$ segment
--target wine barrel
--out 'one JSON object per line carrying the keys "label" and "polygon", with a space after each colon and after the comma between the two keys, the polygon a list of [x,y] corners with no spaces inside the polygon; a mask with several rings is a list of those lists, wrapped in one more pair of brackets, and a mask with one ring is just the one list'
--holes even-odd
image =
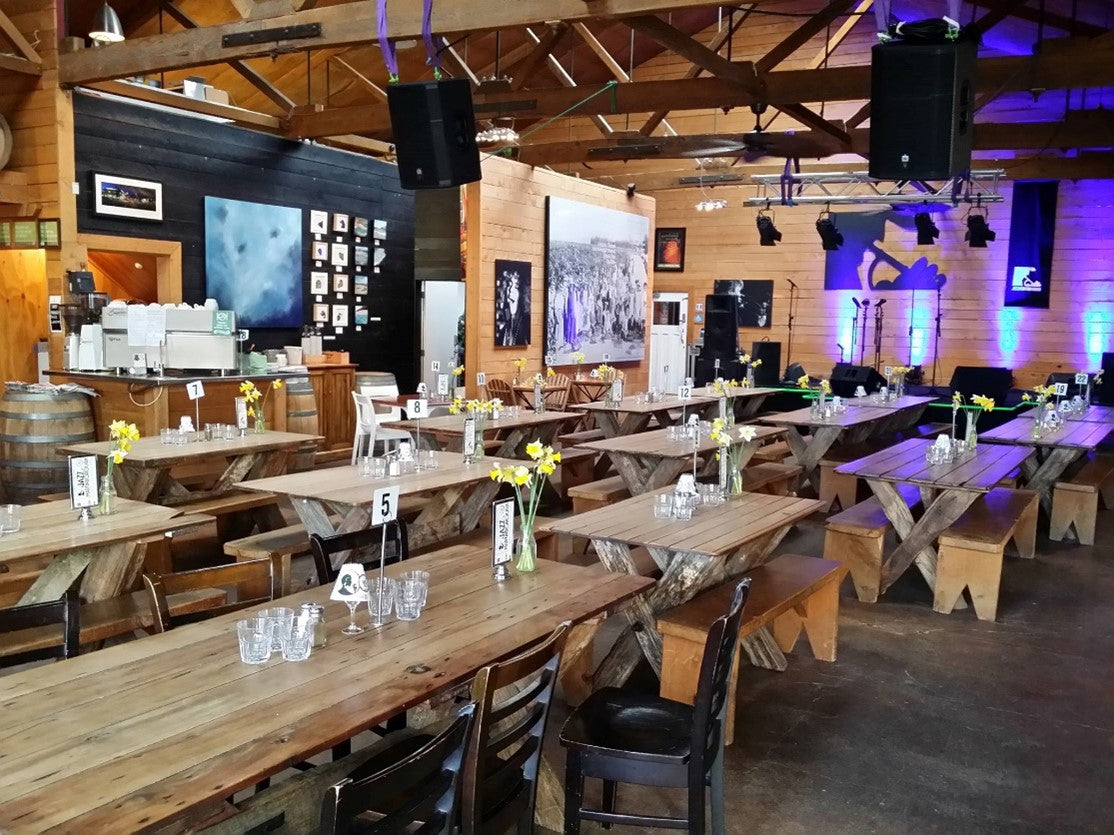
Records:
{"label": "wine barrel", "polygon": [[21,504],[32,504],[43,494],[68,491],[68,466],[66,457],[55,452],[59,445],[95,440],[94,422],[89,396],[79,393],[38,393],[8,389],[0,400],[0,479],[9,501]]}
{"label": "wine barrel", "polygon": [[397,386],[396,376],[391,372],[373,371],[362,371],[355,374],[355,391],[360,392],[364,386]]}
{"label": "wine barrel", "polygon": [[[287,432],[319,435],[319,422],[315,395],[312,382],[307,378],[291,378],[286,385],[287,415]],[[288,470],[293,472],[313,469],[315,463],[316,447],[300,450],[292,456]]]}

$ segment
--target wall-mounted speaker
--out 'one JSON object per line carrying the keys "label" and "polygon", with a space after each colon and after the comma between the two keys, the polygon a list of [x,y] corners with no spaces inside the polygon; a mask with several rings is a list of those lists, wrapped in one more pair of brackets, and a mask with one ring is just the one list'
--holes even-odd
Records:
{"label": "wall-mounted speaker", "polygon": [[970,169],[973,143],[973,99],[977,44],[971,41],[936,44],[913,44],[897,41],[872,47],[869,173],[871,177],[894,180],[915,179],[948,179]]}
{"label": "wall-mounted speaker", "polygon": [[857,387],[862,386],[869,395],[886,385],[886,380],[879,372],[872,367],[847,364],[835,364],[830,376],[830,383],[833,395],[848,398],[854,396]]}
{"label": "wall-mounted speaker", "polygon": [[957,366],[954,370],[949,385],[953,393],[959,391],[968,401],[972,395],[982,395],[994,399],[996,403],[1003,404],[1008,393],[1012,386],[1012,369],[997,367]]}
{"label": "wall-mounted speaker", "polygon": [[437,81],[393,84],[388,87],[388,101],[401,185],[408,189],[439,188],[455,186],[481,179],[479,155],[475,139],[476,130],[470,83],[466,78]]}

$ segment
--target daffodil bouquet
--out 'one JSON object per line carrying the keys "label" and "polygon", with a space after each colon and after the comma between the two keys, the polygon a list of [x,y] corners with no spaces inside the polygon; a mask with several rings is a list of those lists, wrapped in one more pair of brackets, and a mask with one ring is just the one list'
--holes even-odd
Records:
{"label": "daffodil bouquet", "polygon": [[595,370],[595,375],[599,380],[609,382],[613,379],[615,369],[611,366],[605,363],[601,363]]}
{"label": "daffodil bouquet", "polygon": [[240,383],[239,390],[247,405],[247,416],[254,419],[254,427],[256,432],[264,432],[266,426],[264,412],[264,405],[271,390],[281,389],[284,385],[281,380],[275,379],[265,395],[252,381],[246,380]]}
{"label": "daffodil bouquet", "polygon": [[577,380],[581,379],[581,367],[586,360],[586,355],[581,351],[577,351],[572,355],[573,360],[577,367],[575,374]]}
{"label": "daffodil bouquet", "polygon": [[109,437],[112,445],[106,457],[106,473],[101,486],[99,500],[99,511],[101,515],[107,515],[115,512],[115,499],[117,494],[114,485],[114,466],[122,464],[124,459],[131,450],[134,443],[139,440],[140,434],[136,425],[122,420],[115,420],[110,423],[109,430]]}
{"label": "daffodil bouquet", "polygon": [[814,396],[821,399],[831,394],[831,389],[830,382],[823,378],[815,389],[812,387],[810,379],[807,374],[798,378],[797,383],[798,387],[810,392],[817,392]]}
{"label": "daffodil bouquet", "polygon": [[496,466],[490,472],[491,479],[499,483],[513,485],[519,512],[521,534],[519,556],[516,566],[521,572],[530,572],[536,569],[536,543],[533,532],[538,505],[547,479],[555,472],[556,466],[561,460],[561,454],[551,447],[536,440],[526,445],[527,456],[536,464],[532,469],[523,464],[515,465]]}
{"label": "daffodil bouquet", "polygon": [[754,440],[757,435],[756,429],[749,425],[735,427],[722,418],[717,418],[712,421],[711,440],[717,444],[716,458],[719,462],[720,486],[735,496],[742,492],[741,457],[745,444]]}
{"label": "daffodil bouquet", "polygon": [[[977,443],[977,422],[983,412],[992,412],[996,406],[995,399],[981,395],[971,395],[970,400],[970,405],[967,409],[967,420],[966,439],[968,448],[973,450]],[[955,429],[955,414],[964,402],[963,394],[957,391],[953,395],[953,438]]]}
{"label": "daffodil bouquet", "polygon": [[754,385],[754,370],[762,365],[762,359],[753,359],[749,353],[743,353],[739,355],[739,360],[745,367],[745,379],[742,385],[749,387]]}
{"label": "daffodil bouquet", "polygon": [[471,399],[465,400],[460,397],[456,397],[450,405],[449,410],[450,414],[490,414],[497,404],[501,405],[501,401],[497,399],[488,401],[489,400]]}

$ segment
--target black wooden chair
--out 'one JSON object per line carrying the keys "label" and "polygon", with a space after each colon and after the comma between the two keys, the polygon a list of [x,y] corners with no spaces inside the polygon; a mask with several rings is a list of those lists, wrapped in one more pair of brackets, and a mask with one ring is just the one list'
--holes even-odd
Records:
{"label": "black wooden chair", "polygon": [[[154,619],[154,632],[165,632],[175,627],[208,619],[225,613],[267,604],[274,599],[276,583],[281,571],[281,556],[266,557],[211,567],[164,574],[145,574],[143,578]],[[202,610],[172,616],[167,600],[169,596],[193,590],[232,586],[236,591],[236,598]]]}
{"label": "black wooden chair", "polygon": [[[319,585],[334,583],[339,573],[339,568],[332,565],[331,557],[336,553],[351,551],[345,562],[358,562],[367,567],[378,564],[378,553],[381,543],[380,525],[372,528],[327,536],[310,534],[310,543]],[[409,555],[406,522],[397,519],[387,523],[387,550],[385,556],[385,564],[391,564],[406,559]]]}
{"label": "black wooden chair", "polygon": [[[565,789],[565,833],[579,833],[582,820],[631,826],[685,829],[691,833],[705,833],[705,793],[711,792],[711,833],[725,834],[723,786],[723,725],[730,675],[738,640],[741,614],[749,589],[749,580],[743,580],[736,588],[729,611],[714,622],[707,636],[694,705],[688,705],[656,696],[628,692],[613,688],[600,689],[574,710],[560,733],[560,742],[567,750]],[[688,788],[688,807],[685,819],[615,812],[617,786],[619,782],[650,786]],[[584,777],[603,779],[603,801],[601,810],[583,808]]]}
{"label": "black wooden chair", "polygon": [[[329,789],[322,802],[319,833],[342,833],[357,832],[381,835],[409,832],[447,835],[454,831],[465,752],[473,722],[474,705],[467,705],[445,731],[408,756],[367,776],[346,778]],[[391,755],[389,749],[364,766],[361,771]]]}
{"label": "black wooden chair", "polygon": [[18,632],[23,630],[56,627],[61,626],[60,643],[51,646],[0,657],[0,667],[9,667],[41,660],[66,659],[78,656],[80,647],[80,603],[76,589],[71,589],[59,600],[0,609],[0,634]]}
{"label": "black wooden chair", "polygon": [[[515,658],[485,668],[474,678],[472,694],[477,706],[477,715],[471,736],[464,776],[460,832],[465,835],[507,832],[514,827],[519,833],[532,833],[542,745],[561,655],[570,625],[566,622],[560,625],[545,641]],[[496,693],[503,688],[515,690],[496,704]]]}

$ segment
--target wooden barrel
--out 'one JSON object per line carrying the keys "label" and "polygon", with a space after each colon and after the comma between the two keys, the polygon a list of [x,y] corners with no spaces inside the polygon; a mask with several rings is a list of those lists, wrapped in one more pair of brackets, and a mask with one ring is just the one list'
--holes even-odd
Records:
{"label": "wooden barrel", "polygon": [[[309,434],[315,435],[319,434],[319,422],[315,395],[312,383],[308,377],[290,379],[286,385],[287,415],[287,432]],[[301,450],[292,456],[288,469],[292,472],[314,469],[316,448]]]}
{"label": "wooden barrel", "polygon": [[43,494],[68,491],[68,465],[66,456],[55,454],[58,445],[95,440],[94,422],[89,396],[79,393],[35,393],[8,389],[0,400],[0,479],[9,501],[21,504],[32,504]]}
{"label": "wooden barrel", "polygon": [[374,371],[361,371],[356,373],[355,378],[355,391],[360,392],[362,387],[367,386],[381,386],[396,385],[396,378],[394,374],[390,372]]}

